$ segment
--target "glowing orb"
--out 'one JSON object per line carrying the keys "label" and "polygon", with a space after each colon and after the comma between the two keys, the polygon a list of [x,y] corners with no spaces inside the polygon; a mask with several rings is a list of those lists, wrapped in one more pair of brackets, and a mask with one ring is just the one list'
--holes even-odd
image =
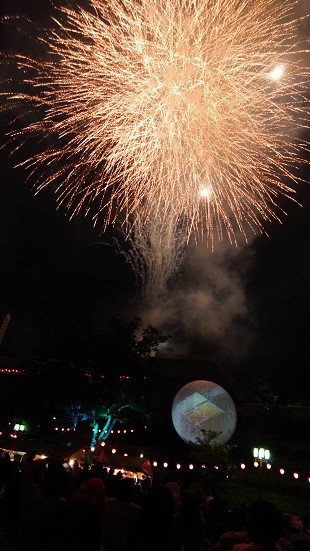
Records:
{"label": "glowing orb", "polygon": [[206,187],[201,188],[200,192],[200,196],[203,198],[210,199],[212,196],[212,189],[208,186],[204,186]]}
{"label": "glowing orb", "polygon": [[172,406],[172,419],[174,427],[179,436],[187,443],[197,443],[197,437],[202,437],[202,430],[208,431],[209,430],[220,433],[214,441],[214,444],[219,445],[225,444],[231,437],[235,430],[237,418],[236,409],[232,399],[225,389],[213,382],[202,380],[198,380],[187,384],[179,390],[174,399]]}
{"label": "glowing orb", "polygon": [[270,73],[270,77],[271,79],[276,81],[280,79],[284,74],[284,65],[282,64],[278,64],[280,65],[275,66],[273,70]]}

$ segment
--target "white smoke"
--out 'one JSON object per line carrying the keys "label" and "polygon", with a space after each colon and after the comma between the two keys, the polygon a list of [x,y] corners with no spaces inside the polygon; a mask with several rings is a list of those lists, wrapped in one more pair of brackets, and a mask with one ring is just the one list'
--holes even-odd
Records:
{"label": "white smoke", "polygon": [[184,269],[182,282],[178,287],[171,289],[165,298],[155,306],[142,313],[143,321],[156,327],[166,334],[172,335],[170,340],[163,346],[162,351],[168,353],[192,353],[216,356],[220,360],[228,359],[236,361],[245,355],[252,343],[255,336],[255,322],[251,308],[247,301],[245,286],[245,279],[249,268],[253,261],[253,254],[249,245],[236,248],[228,243],[220,243],[213,252],[202,244],[197,246],[190,250]]}

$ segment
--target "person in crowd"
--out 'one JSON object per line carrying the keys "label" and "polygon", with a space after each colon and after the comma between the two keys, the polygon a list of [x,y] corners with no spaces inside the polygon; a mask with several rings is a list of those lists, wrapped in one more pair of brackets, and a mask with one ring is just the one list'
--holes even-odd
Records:
{"label": "person in crowd", "polygon": [[17,529],[18,529],[20,520],[20,456],[16,459],[17,455],[12,462],[9,453],[2,453],[0,461],[0,531],[3,537],[13,542],[15,538]]}
{"label": "person in crowd", "polygon": [[164,486],[170,489],[173,495],[175,508],[175,513],[177,514],[180,510],[182,503],[182,494],[181,487],[179,483],[173,480],[169,480],[164,483]]}
{"label": "person in crowd", "polygon": [[226,521],[223,530],[212,544],[211,551],[231,551],[233,546],[239,543],[248,543],[252,540],[247,528],[247,519],[248,511],[245,502],[241,499],[239,503],[234,507],[230,509],[229,515],[226,516]]}
{"label": "person in crowd", "polygon": [[105,504],[105,511],[103,525],[103,544],[107,551],[125,551],[127,543],[127,535],[129,530],[133,523],[139,519],[141,511],[141,507],[135,502],[135,481],[131,478],[125,477],[120,480],[118,484],[115,497],[107,497]]}
{"label": "person in crowd", "polygon": [[[43,459],[36,459],[36,452],[33,450],[29,450],[25,455],[21,464],[20,477],[19,506],[19,537],[31,540],[31,534],[35,529],[36,515],[38,511],[39,517],[43,509],[41,503],[45,496],[42,486],[45,477],[48,476],[51,471],[47,472],[47,462]],[[40,521],[38,519],[38,525],[40,525]]]}
{"label": "person in crowd", "polygon": [[47,465],[39,487],[39,492],[29,507],[29,513],[26,520],[23,524],[18,539],[17,551],[103,551],[101,544],[101,529],[102,525],[101,508],[104,501],[104,489],[101,482],[100,488],[91,480],[84,483],[87,487],[83,485],[75,492],[71,498],[67,499],[68,470],[62,463],[50,461]]}
{"label": "person in crowd", "polygon": [[306,523],[307,519],[303,519],[298,515],[294,513],[286,513],[284,516],[286,532],[286,536],[293,545],[295,551],[310,551],[310,534],[306,527]]}
{"label": "person in crowd", "polygon": [[[105,551],[102,542],[102,518],[96,504],[94,503],[69,499],[59,511],[59,513],[55,520],[57,527],[57,543],[49,551]],[[40,551],[46,550],[43,546]]]}
{"label": "person in crowd", "polygon": [[55,518],[62,505],[65,501],[64,497],[67,479],[67,474],[65,469],[61,463],[44,463],[39,460],[34,460],[32,468],[25,468],[26,474],[22,469],[21,498],[21,515],[18,536],[18,551],[38,551],[43,548],[50,549],[51,538],[55,533]]}
{"label": "person in crowd", "polygon": [[141,502],[141,513],[139,518],[130,528],[128,532],[126,551],[182,551],[182,543],[175,514],[175,504],[173,495],[170,489],[162,485],[151,487]]}
{"label": "person in crowd", "polygon": [[232,551],[293,551],[293,547],[289,541],[285,536],[284,521],[284,515],[273,503],[261,500],[257,500],[249,509],[247,521],[247,529],[250,541],[236,544],[232,547]]}
{"label": "person in crowd", "polygon": [[200,507],[200,496],[194,493],[185,493],[183,496],[182,504],[177,517],[179,521],[181,538],[182,539],[183,551],[206,551],[210,545],[206,537],[206,522]]}
{"label": "person in crowd", "polygon": [[105,508],[106,490],[104,482],[101,478],[94,477],[89,479],[82,483],[80,487],[73,493],[72,498],[73,502],[86,503],[96,506],[97,510],[102,522],[103,522]]}

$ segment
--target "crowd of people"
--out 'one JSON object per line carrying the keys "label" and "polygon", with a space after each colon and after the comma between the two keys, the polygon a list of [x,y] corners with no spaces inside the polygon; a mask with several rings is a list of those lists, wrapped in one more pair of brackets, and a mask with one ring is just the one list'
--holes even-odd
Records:
{"label": "crowd of people", "polygon": [[169,472],[163,477],[157,476],[142,482],[107,469],[100,462],[91,466],[76,462],[71,467],[58,459],[36,460],[34,452],[29,451],[21,461],[13,460],[5,453],[0,458],[0,551],[310,551],[310,531],[306,519],[292,513],[280,511],[274,504],[260,500],[248,506],[241,499],[239,506],[232,509],[226,501],[215,495],[206,495],[198,478],[192,473],[182,479],[179,474]]}

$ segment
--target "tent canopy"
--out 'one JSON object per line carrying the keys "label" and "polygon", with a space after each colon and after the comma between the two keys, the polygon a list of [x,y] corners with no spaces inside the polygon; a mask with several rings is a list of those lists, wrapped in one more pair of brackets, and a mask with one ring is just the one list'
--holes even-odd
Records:
{"label": "tent canopy", "polygon": [[133,472],[137,473],[139,472],[145,474],[146,476],[153,477],[153,472],[150,460],[144,457],[140,457],[108,453],[101,451],[96,458],[97,460],[102,462],[105,466],[113,468],[119,468]]}

